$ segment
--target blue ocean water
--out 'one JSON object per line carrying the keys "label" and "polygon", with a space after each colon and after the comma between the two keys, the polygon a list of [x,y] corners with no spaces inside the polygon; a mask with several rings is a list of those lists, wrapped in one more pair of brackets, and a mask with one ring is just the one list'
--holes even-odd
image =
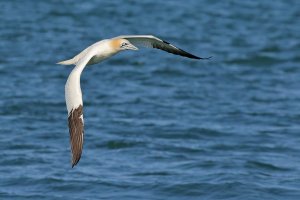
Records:
{"label": "blue ocean water", "polygon": [[[124,1],[69,1],[65,0],[31,1],[0,1],[0,145],[0,199],[152,199],[228,199],[232,200],[249,199],[300,199],[300,46],[300,3],[296,0],[225,1],[205,0],[167,1],[134,0]],[[72,66],[59,66],[54,63],[72,57],[89,45],[99,40],[125,34],[153,34],[201,57],[214,56],[209,60],[192,60],[152,49],[121,53],[102,63],[86,68],[81,78],[84,101],[85,131],[84,151],[79,164],[71,169],[67,113],[64,98],[64,86]]]}

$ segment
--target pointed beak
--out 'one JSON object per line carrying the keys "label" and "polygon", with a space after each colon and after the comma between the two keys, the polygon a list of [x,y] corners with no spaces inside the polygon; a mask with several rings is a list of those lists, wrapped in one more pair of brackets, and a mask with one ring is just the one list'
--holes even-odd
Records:
{"label": "pointed beak", "polygon": [[129,50],[137,50],[139,49],[135,46],[131,44],[127,44],[129,45],[126,45],[126,49]]}

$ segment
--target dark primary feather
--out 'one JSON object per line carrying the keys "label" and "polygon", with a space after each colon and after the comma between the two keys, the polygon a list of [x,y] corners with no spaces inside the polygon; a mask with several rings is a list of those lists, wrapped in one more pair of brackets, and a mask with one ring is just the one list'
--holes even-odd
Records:
{"label": "dark primary feather", "polygon": [[154,49],[155,48],[160,49],[173,54],[182,56],[194,59],[204,59],[189,53],[181,49],[176,47],[169,43],[165,41],[161,41],[163,42],[152,43]]}
{"label": "dark primary feather", "polygon": [[70,112],[70,116],[68,117],[68,121],[70,137],[70,141],[72,156],[72,168],[78,163],[81,157],[83,146],[84,126],[83,119],[82,121],[83,108],[81,104],[79,107],[74,109]]}
{"label": "dark primary feather", "polygon": [[196,56],[181,49],[165,41],[151,35],[123,35],[125,36],[120,36],[116,38],[122,38],[126,39],[132,43],[133,45],[140,46],[144,46],[150,48],[154,48],[158,49],[174,54],[190,58],[195,59],[208,59],[211,57],[207,58],[203,58]]}

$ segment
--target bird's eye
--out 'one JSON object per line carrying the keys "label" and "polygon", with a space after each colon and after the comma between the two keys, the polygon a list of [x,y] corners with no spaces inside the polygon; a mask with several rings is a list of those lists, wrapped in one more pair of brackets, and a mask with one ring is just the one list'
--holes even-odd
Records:
{"label": "bird's eye", "polygon": [[121,45],[121,47],[128,45],[126,42],[123,42]]}

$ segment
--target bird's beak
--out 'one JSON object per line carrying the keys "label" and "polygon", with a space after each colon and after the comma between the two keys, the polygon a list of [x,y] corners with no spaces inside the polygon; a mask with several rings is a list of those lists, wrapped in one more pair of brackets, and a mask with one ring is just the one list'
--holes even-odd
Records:
{"label": "bird's beak", "polygon": [[131,44],[127,44],[129,45],[126,45],[126,49],[129,50],[137,50],[139,49],[135,46]]}

